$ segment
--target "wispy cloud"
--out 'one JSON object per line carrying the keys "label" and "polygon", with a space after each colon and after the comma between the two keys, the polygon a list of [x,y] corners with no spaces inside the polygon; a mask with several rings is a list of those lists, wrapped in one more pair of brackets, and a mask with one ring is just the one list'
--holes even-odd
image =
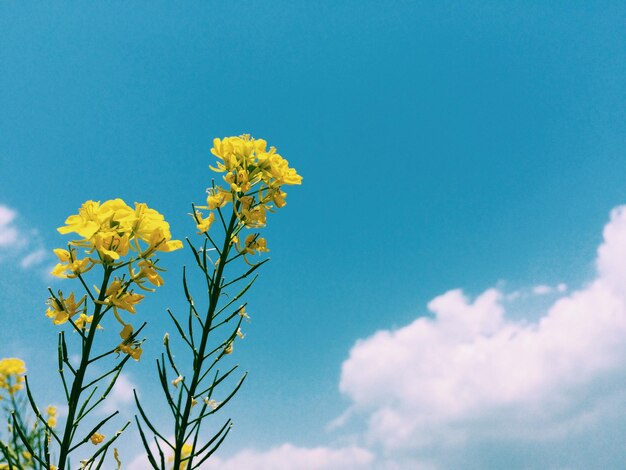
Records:
{"label": "wispy cloud", "polygon": [[208,470],[212,469],[227,470],[265,470],[269,469],[278,470],[292,470],[296,469],[307,470],[332,470],[341,469],[350,470],[373,469],[374,456],[370,451],[357,447],[330,448],[326,447],[317,447],[311,448],[297,447],[287,443],[265,451],[258,451],[246,449],[227,459],[213,458],[204,468]]}
{"label": "wispy cloud", "polygon": [[15,227],[14,222],[18,213],[7,206],[0,204],[0,248],[7,248],[19,245],[19,230]]}
{"label": "wispy cloud", "polygon": [[133,382],[127,374],[121,373],[117,379],[115,384],[104,402],[101,412],[106,414],[125,409],[129,407],[133,401],[133,389],[138,389],[137,385]]}
{"label": "wispy cloud", "polygon": [[48,252],[44,247],[43,243],[39,234],[36,229],[27,227],[25,222],[21,220],[18,211],[6,205],[0,204],[0,262],[11,262],[19,264],[20,268],[27,269],[35,268],[42,265],[48,257]]}

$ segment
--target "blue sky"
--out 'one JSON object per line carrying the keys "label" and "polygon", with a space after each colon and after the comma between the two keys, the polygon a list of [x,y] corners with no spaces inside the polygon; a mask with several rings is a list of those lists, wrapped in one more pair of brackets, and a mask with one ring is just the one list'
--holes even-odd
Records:
{"label": "blue sky", "polygon": [[[248,299],[253,318],[236,359],[251,375],[235,402],[225,411],[237,424],[220,457],[223,465],[247,467],[239,452],[249,448],[257,462],[296,461],[316,446],[323,450],[319,468],[447,468],[503,468],[588,468],[593,461],[615,469],[622,462],[626,417],[615,400],[626,370],[625,361],[603,363],[573,386],[565,371],[547,373],[563,378],[529,388],[530,402],[511,396],[504,406],[496,377],[493,395],[468,387],[452,356],[434,367],[467,392],[471,420],[463,407],[455,417],[433,413],[432,422],[424,419],[421,406],[438,407],[425,393],[419,405],[400,394],[427,390],[428,373],[416,366],[433,350],[449,351],[460,346],[420,336],[428,351],[372,339],[377,330],[393,336],[421,318],[436,330],[448,311],[457,326],[465,310],[450,291],[462,288],[470,305],[491,287],[499,292],[505,320],[462,341],[475,353],[477,337],[495,338],[500,328],[538,327],[559,298],[573,298],[599,280],[613,286],[622,271],[596,271],[597,247],[619,256],[619,241],[602,240],[611,210],[626,202],[626,39],[623,2],[248,2],[137,3],[112,3],[29,5],[5,2],[0,7],[0,205],[15,216],[0,229],[0,290],[0,316],[10,327],[0,331],[1,356],[23,355],[43,395],[54,401],[60,391],[46,354],[55,350],[55,331],[43,315],[46,287],[64,285],[44,275],[54,260],[50,254],[23,268],[24,256],[66,243],[54,230],[86,200],[119,197],[148,204],[166,215],[177,238],[194,232],[187,215],[191,201],[202,201],[205,188],[210,185],[211,139],[244,133],[269,140],[305,178],[302,187],[290,188],[287,208],[271,217],[265,232],[272,258]],[[163,332],[171,328],[163,308],[181,304],[180,265],[191,261],[183,253],[165,259],[167,285],[143,305],[137,316],[148,321],[146,360],[127,368],[128,381],[147,393],[156,382],[150,358],[157,354]],[[389,443],[373,428],[384,407],[357,395],[359,388],[374,397],[387,383],[398,391],[380,397],[412,419],[406,439]],[[570,398],[560,418],[517,419],[560,394]],[[352,353],[385,358],[396,379],[382,379],[376,366],[359,362]],[[561,363],[596,355],[593,343],[581,352],[555,348]],[[384,354],[397,347],[412,360],[397,364]],[[488,318],[497,317],[494,298],[482,304]],[[596,417],[591,425],[571,424],[585,413]],[[443,294],[438,316],[426,305]],[[500,436],[481,431],[508,422]],[[518,347],[505,342],[498,354],[505,357]],[[584,304],[589,316],[603,310],[600,304]],[[610,226],[619,232],[621,213],[615,213]],[[573,332],[568,344],[588,344]],[[436,443],[423,438],[424,428],[432,430]],[[352,363],[365,377],[348,374]],[[555,431],[529,438],[538,428]],[[133,412],[120,391],[120,406]],[[599,402],[617,407],[598,411]],[[621,351],[618,343],[603,358]],[[341,415],[344,425],[328,426]],[[413,380],[393,382],[402,374]]]}

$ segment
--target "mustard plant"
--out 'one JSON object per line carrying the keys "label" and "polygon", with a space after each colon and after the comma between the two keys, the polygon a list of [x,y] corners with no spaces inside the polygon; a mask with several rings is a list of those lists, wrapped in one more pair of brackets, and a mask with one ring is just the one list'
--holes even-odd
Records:
{"label": "mustard plant", "polygon": [[[33,457],[27,448],[33,448],[42,454],[47,443],[47,436],[45,430],[36,419],[33,423],[28,410],[29,406],[24,391],[24,376],[26,369],[24,361],[18,358],[5,358],[0,360],[0,399],[3,403],[2,409],[6,423],[6,437],[0,438],[0,470],[9,470],[35,467]],[[47,417],[46,422],[52,428],[56,427],[57,417],[57,408],[51,405],[46,410]],[[27,441],[28,447],[23,443],[20,431]]]}
{"label": "mustard plant", "polygon": [[[178,362],[172,352],[172,339],[167,333],[164,339],[165,350],[157,364],[158,377],[173,421],[173,428],[167,432],[159,431],[135,394],[139,415],[135,417],[149,462],[154,469],[194,470],[201,467],[226,438],[232,425],[230,418],[207,435],[201,428],[204,420],[218,411],[236,394],[245,379],[246,373],[225,393],[217,388],[237,370],[237,365],[220,370],[223,359],[233,353],[235,340],[243,339],[242,322],[248,319],[245,303],[239,303],[257,277],[256,270],[269,259],[257,261],[253,257],[268,252],[267,242],[256,230],[266,226],[267,213],[285,206],[286,193],[282,189],[283,185],[301,185],[302,178],[273,147],[267,148],[267,141],[245,135],[215,140],[211,151],[218,160],[212,171],[223,173],[224,187],[211,182],[205,206],[192,206],[193,221],[202,240],[195,243],[187,238],[187,244],[205,287],[198,302],[189,290],[187,270],[183,268],[182,285],[187,305],[186,318],[167,310],[174,324],[180,346],[188,349],[191,363]],[[227,295],[234,288],[236,295]],[[150,440],[147,435],[148,430],[153,434]]]}
{"label": "mustard plant", "polygon": [[[14,420],[16,431],[23,445],[31,455],[36,468],[66,470],[72,467],[70,457],[80,450],[83,455],[80,460],[81,468],[100,469],[110,447],[130,423],[126,423],[108,439],[100,432],[104,425],[119,412],[113,412],[93,425],[84,419],[104,401],[116,382],[124,366],[130,358],[138,361],[143,353],[138,335],[145,324],[135,330],[126,314],[134,314],[144,295],[135,292],[135,288],[150,291],[163,284],[156,254],[182,248],[182,241],[172,240],[169,225],[161,214],[142,203],[136,203],[132,209],[120,198],[101,203],[88,201],[57,230],[62,234],[75,233],[81,238],[69,242],[67,248],[53,250],[60,261],[52,271],[53,275],[72,280],[84,294],[80,296],[74,291],[58,290],[55,294],[51,289],[46,314],[56,326],[69,327],[73,341],[67,341],[65,330],[58,334],[58,368],[67,405],[67,415],[62,426],[58,429],[51,425],[36,404],[26,376],[24,381],[29,402],[46,435],[43,449],[31,445],[24,427]],[[117,341],[101,333],[103,320],[109,313],[119,322],[121,329]],[[67,344],[78,346],[77,359],[71,360]],[[88,275],[98,283],[89,287]],[[96,447],[85,450],[83,446],[88,443]]]}

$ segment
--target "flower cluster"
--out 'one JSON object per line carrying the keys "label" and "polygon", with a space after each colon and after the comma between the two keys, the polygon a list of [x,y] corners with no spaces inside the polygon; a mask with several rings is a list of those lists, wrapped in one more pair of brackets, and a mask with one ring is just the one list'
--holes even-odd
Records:
{"label": "flower cluster", "polygon": [[[223,139],[214,139],[212,152],[218,159],[216,166],[209,167],[215,171],[224,174],[223,179],[227,186],[215,185],[208,190],[207,205],[197,208],[213,211],[232,203],[240,228],[261,228],[266,225],[267,213],[286,205],[285,199],[287,195],[281,188],[285,185],[300,185],[303,179],[273,147],[268,148],[265,140],[252,138],[248,134],[237,137],[227,137]],[[244,254],[250,254],[268,251],[265,239],[252,234],[246,237],[244,242],[240,243],[237,237],[233,238],[239,252]],[[194,216],[199,233],[207,233],[216,216],[211,211],[206,218],[202,212],[196,211]]]}
{"label": "flower cluster", "polygon": [[[53,275],[65,278],[79,278],[96,265],[101,265],[108,276],[123,267],[127,267],[128,275],[112,277],[100,299],[95,301],[114,311],[115,317],[124,326],[121,335],[123,340],[117,349],[138,360],[142,350],[132,337],[132,327],[122,320],[119,309],[135,314],[135,307],[144,297],[131,289],[133,284],[144,290],[151,291],[164,284],[159,272],[163,270],[157,266],[157,261],[152,257],[158,252],[168,252],[182,248],[182,241],[172,239],[169,225],[162,214],[142,203],[136,203],[133,209],[120,198],[101,202],[89,201],[84,203],[76,214],[67,218],[64,226],[57,229],[61,234],[76,233],[82,238],[68,242],[68,249],[54,249],[59,261],[52,271]],[[57,325],[70,321],[76,329],[83,330],[95,319],[87,314],[86,295],[76,302],[74,292],[66,297],[60,291],[48,299],[46,315]],[[78,253],[79,248],[85,252],[81,258]]]}
{"label": "flower cluster", "polygon": [[0,388],[6,389],[11,396],[23,388],[24,379],[24,375],[26,371],[25,363],[21,359],[15,358],[5,358],[0,361]]}
{"label": "flower cluster", "polygon": [[[83,238],[70,242],[69,246],[86,248],[88,254],[97,253],[98,259],[89,258],[80,260],[75,256],[75,250],[55,250],[60,262],[55,268],[52,274],[61,277],[72,277],[87,271],[96,263],[113,264],[131,250],[137,251],[137,258],[147,259],[157,251],[167,252],[182,248],[182,241],[172,240],[169,225],[164,219],[163,215],[143,203],[135,203],[134,209],[118,198],[103,203],[91,201],[84,202],[77,214],[67,218],[64,226],[57,230],[62,234],[75,233]],[[146,244],[143,248],[140,241]]]}
{"label": "flower cluster", "polygon": [[56,426],[57,424],[57,409],[54,405],[49,405],[46,410],[48,416],[47,421],[48,426],[52,427],[52,428]]}

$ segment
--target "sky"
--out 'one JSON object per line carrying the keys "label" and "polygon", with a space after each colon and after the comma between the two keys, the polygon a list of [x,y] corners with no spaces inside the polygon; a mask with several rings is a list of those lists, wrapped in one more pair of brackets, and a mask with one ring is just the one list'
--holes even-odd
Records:
{"label": "sky", "polygon": [[[622,469],[626,436],[626,197],[626,7],[623,2],[373,2],[361,0],[336,2],[152,2],[148,5],[124,2],[0,3],[0,319],[0,357],[23,357],[36,393],[43,402],[61,404],[61,385],[55,372],[56,328],[44,314],[47,289],[72,289],[72,281],[49,277],[55,259],[51,250],[68,242],[55,229],[85,201],[121,197],[127,202],[144,202],[165,214],[175,237],[194,236],[189,204],[202,202],[212,177],[212,138],[248,133],[273,145],[304,178],[302,186],[288,188],[288,206],[270,217],[264,230],[272,255],[247,298],[251,320],[232,357],[249,374],[242,389],[209,425],[216,429],[230,416],[236,425],[208,469]],[[108,405],[121,410],[118,428],[135,413],[130,391],[135,387],[156,417],[163,408],[154,365],[165,331],[174,331],[164,309],[182,310],[181,265],[193,263],[188,253],[178,252],[163,258],[166,285],[140,305],[136,321],[148,321],[143,360],[129,364]],[[123,461],[132,469],[145,469],[135,428],[130,427],[120,448]]]}

